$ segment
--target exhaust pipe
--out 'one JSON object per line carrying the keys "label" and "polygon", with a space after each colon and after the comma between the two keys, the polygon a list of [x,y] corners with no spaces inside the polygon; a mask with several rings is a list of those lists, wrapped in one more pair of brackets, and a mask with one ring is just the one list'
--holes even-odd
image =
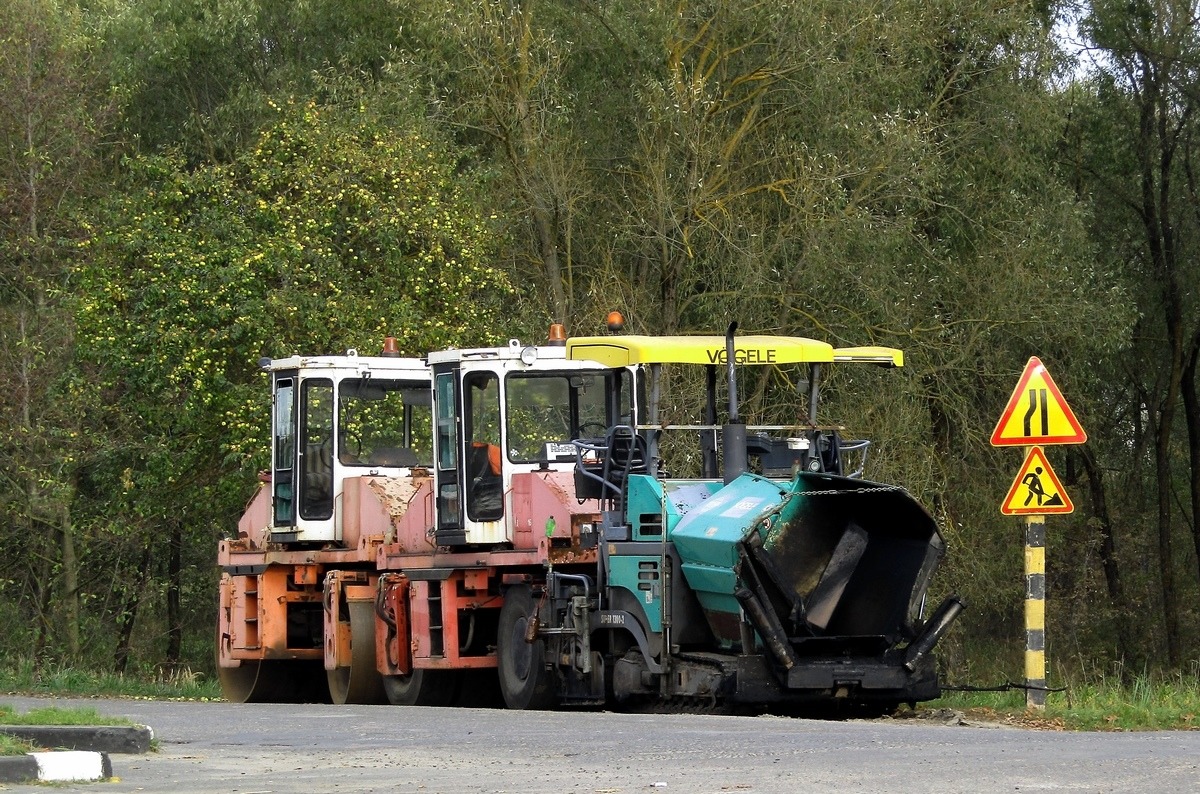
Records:
{"label": "exhaust pipe", "polygon": [[735,360],[735,333],[738,325],[736,321],[729,325],[726,337],[729,413],[728,422],[722,426],[722,440],[724,463],[724,483],[728,484],[748,470],[746,423],[740,421],[737,391]]}

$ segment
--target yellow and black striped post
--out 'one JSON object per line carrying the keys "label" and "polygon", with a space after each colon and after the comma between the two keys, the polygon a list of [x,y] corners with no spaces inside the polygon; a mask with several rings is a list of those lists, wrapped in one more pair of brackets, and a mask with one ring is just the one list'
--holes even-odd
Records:
{"label": "yellow and black striped post", "polygon": [[1044,709],[1046,700],[1045,611],[1046,581],[1045,572],[1046,555],[1045,517],[1038,515],[1026,516],[1025,564],[1026,599],[1025,606],[1026,644],[1025,658],[1026,708]]}
{"label": "yellow and black striped post", "polygon": [[1026,644],[1025,661],[1027,709],[1043,709],[1046,701],[1046,548],[1045,515],[1070,513],[1074,508],[1041,450],[1042,445],[1084,444],[1088,437],[1038,356],[1031,355],[991,436],[991,444],[998,447],[1026,446],[1026,460],[1000,509],[1006,515],[1026,516],[1025,563],[1026,600],[1025,604]]}

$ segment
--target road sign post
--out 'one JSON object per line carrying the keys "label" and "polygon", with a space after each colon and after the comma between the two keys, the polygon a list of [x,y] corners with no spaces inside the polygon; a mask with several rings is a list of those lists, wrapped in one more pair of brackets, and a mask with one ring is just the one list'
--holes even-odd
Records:
{"label": "road sign post", "polygon": [[1025,527],[1025,672],[1027,709],[1044,709],[1047,694],[1045,629],[1046,611],[1046,544],[1045,515],[1071,513],[1074,506],[1039,445],[1085,443],[1086,434],[1043,364],[1037,357],[1031,356],[990,438],[993,446],[1026,446],[1025,460],[1001,506],[1002,514],[1023,516]]}
{"label": "road sign post", "polygon": [[1026,698],[1027,708],[1044,709],[1046,698],[1045,607],[1046,589],[1045,573],[1046,549],[1045,517],[1040,515],[1025,516],[1025,621],[1026,639],[1025,662]]}

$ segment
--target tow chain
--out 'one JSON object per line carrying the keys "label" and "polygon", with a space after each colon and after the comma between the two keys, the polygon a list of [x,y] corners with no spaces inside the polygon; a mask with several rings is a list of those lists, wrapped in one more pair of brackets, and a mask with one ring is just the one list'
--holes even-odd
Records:
{"label": "tow chain", "polygon": [[903,487],[895,486],[879,486],[875,487],[852,489],[842,489],[807,491],[797,491],[796,495],[808,496],[850,494],[860,494],[882,492],[891,492],[904,491]]}

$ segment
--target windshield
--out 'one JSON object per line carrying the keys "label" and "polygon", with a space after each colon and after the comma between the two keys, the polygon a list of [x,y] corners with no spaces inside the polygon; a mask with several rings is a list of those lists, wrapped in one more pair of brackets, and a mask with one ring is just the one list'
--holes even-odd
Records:
{"label": "windshield", "polygon": [[420,382],[364,378],[342,380],[339,385],[338,410],[339,460],[343,465],[371,467],[388,466],[432,466],[432,432],[429,384]]}
{"label": "windshield", "polygon": [[630,402],[626,389],[615,395],[612,385],[618,382],[614,373],[609,371],[544,374],[512,375],[507,382],[507,446],[509,459],[514,462],[534,462],[544,460],[575,460],[575,447],[569,442],[578,438],[602,438],[616,415],[628,414]]}

